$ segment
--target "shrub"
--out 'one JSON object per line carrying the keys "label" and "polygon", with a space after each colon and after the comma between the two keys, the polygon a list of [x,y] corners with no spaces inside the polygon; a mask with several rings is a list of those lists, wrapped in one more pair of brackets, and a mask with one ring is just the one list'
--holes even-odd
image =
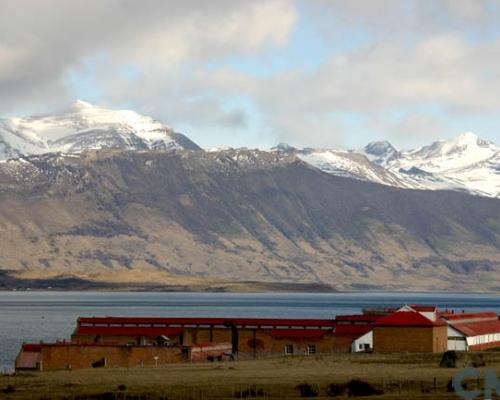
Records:
{"label": "shrub", "polygon": [[2,393],[7,394],[15,392],[15,388],[11,385],[10,385],[6,386],[6,387],[2,389]]}
{"label": "shrub", "polygon": [[440,367],[443,368],[454,368],[456,367],[457,355],[455,351],[446,351],[445,353],[444,351],[442,358],[440,362]]}
{"label": "shrub", "polygon": [[311,385],[307,383],[304,383],[299,385],[294,388],[300,391],[300,397],[308,398],[311,397],[317,397],[318,393]]}
{"label": "shrub", "polygon": [[377,389],[367,382],[355,379],[350,381],[346,385],[347,391],[348,389],[349,396],[354,397],[365,396],[378,395],[383,393],[383,391]]}
{"label": "shrub", "polygon": [[339,384],[333,383],[329,385],[327,389],[327,395],[333,397],[342,395],[346,390],[346,385],[344,384]]}

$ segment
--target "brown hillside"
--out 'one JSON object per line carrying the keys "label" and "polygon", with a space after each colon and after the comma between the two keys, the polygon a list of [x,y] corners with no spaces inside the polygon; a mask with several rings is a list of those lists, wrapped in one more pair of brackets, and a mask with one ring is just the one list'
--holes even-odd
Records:
{"label": "brown hillside", "polygon": [[[13,285],[12,277],[30,279],[62,277],[66,279],[80,278],[92,282],[109,282],[121,285],[186,285],[190,287],[229,287],[236,282],[265,282],[326,284],[335,289],[496,290],[500,289],[500,201],[449,191],[440,192],[403,190],[329,175],[314,169],[293,157],[245,149],[211,153],[201,151],[143,152],[104,151],[69,157],[50,155],[0,163],[0,268],[9,272],[11,278],[0,277],[0,284]],[[248,284],[239,284],[233,287],[241,289]]]}

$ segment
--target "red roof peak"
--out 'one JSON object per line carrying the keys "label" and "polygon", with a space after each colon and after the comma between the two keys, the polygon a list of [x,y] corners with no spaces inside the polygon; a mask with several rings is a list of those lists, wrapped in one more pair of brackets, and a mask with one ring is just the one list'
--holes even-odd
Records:
{"label": "red roof peak", "polygon": [[432,305],[414,304],[409,304],[402,307],[401,308],[409,307],[410,308],[418,312],[434,312],[437,310],[437,306],[436,305]]}
{"label": "red roof peak", "polygon": [[374,326],[440,326],[445,325],[445,322],[440,320],[434,321],[431,320],[420,313],[415,311],[399,311],[394,313],[380,319],[375,322]]}

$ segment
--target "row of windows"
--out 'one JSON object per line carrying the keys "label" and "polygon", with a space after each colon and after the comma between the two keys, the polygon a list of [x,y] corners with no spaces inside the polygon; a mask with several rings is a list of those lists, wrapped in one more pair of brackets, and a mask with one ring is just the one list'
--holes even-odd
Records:
{"label": "row of windows", "polygon": [[468,341],[472,344],[482,344],[500,341],[500,333],[495,333],[491,334],[487,334],[468,338]]}
{"label": "row of windows", "polygon": [[[292,344],[287,344],[286,346],[285,344],[284,351],[285,355],[293,355],[294,353],[294,345]],[[316,354],[316,345],[312,344],[313,345],[307,345],[306,352],[308,355]]]}

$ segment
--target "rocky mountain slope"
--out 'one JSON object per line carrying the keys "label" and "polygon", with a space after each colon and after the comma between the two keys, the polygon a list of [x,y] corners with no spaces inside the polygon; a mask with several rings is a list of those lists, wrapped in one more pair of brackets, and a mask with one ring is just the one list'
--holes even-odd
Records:
{"label": "rocky mountain slope", "polygon": [[115,148],[136,150],[153,149],[200,149],[197,145],[181,134],[175,132],[167,126],[149,117],[142,116],[133,111],[116,111],[103,108],[81,101],[76,101],[69,109],[55,115],[39,116],[23,118],[0,119],[0,161],[25,155],[42,154],[51,152],[76,153],[91,149]]}
{"label": "rocky mountain slope", "polygon": [[500,200],[451,191],[429,191],[402,189],[325,173],[301,160],[303,156],[292,151],[272,151],[229,150],[212,152],[184,150],[164,151],[139,150],[117,150],[85,151],[78,155],[50,154],[25,157],[0,163],[0,270],[9,271],[9,277],[28,279],[79,279],[87,281],[145,285],[154,284],[223,287],[235,282],[244,286],[250,282],[329,285],[336,289],[454,290],[498,290],[500,286]]}

